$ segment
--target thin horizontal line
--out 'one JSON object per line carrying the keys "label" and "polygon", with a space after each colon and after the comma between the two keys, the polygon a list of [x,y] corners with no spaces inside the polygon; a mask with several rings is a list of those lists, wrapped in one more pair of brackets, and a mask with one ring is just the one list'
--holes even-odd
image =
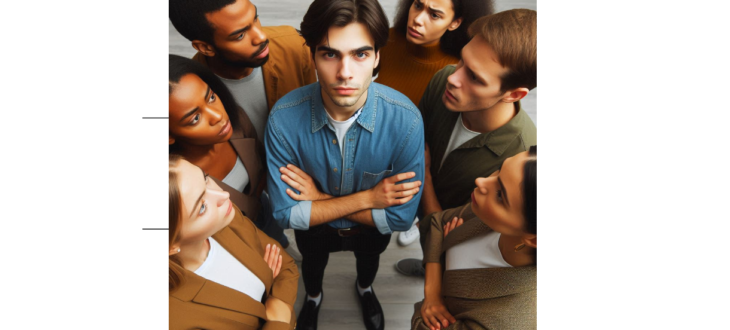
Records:
{"label": "thin horizontal line", "polygon": [[167,228],[141,228],[144,230],[170,230]]}
{"label": "thin horizontal line", "polygon": [[169,119],[169,117],[142,117],[142,119]]}

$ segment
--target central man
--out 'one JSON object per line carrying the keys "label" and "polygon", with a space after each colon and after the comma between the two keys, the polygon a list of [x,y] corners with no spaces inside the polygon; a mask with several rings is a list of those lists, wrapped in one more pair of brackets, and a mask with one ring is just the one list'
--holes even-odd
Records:
{"label": "central man", "polygon": [[361,304],[366,329],[384,329],[384,315],[372,287],[379,265],[379,257],[389,244],[392,231],[406,231],[412,224],[421,195],[419,187],[424,176],[424,143],[423,122],[419,111],[406,96],[388,87],[371,82],[380,60],[379,49],[386,44],[388,36],[388,20],[377,0],[314,0],[301,22],[301,33],[311,51],[319,82],[294,90],[279,100],[271,111],[265,134],[269,187],[275,218],[282,227],[295,229],[296,240],[303,257],[301,268],[307,296],[297,322],[297,329],[316,329],[318,312],[323,298],[322,283],[330,252],[353,251],[356,258],[357,279],[354,284]]}

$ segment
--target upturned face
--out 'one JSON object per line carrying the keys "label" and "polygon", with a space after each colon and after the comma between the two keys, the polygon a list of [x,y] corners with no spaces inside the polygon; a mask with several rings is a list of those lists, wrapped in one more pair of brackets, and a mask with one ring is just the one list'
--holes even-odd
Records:
{"label": "upturned face", "polygon": [[525,151],[505,160],[500,170],[489,177],[475,179],[476,187],[473,192],[471,206],[473,211],[484,223],[495,231],[506,235],[515,236],[524,235],[525,221],[523,213],[523,202],[522,183],[524,175],[524,166],[530,155]]}
{"label": "upturned face", "polygon": [[194,74],[185,74],[175,86],[169,97],[169,128],[170,144],[177,143],[185,143],[193,145],[212,145],[230,140],[233,131],[229,118],[223,105],[218,97],[203,80]]}
{"label": "upturned face", "polygon": [[452,111],[459,112],[479,111],[490,108],[502,100],[509,93],[500,91],[501,85],[501,77],[508,72],[507,68],[501,66],[493,49],[482,37],[477,35],[462,49],[462,59],[457,66],[455,71],[448,78],[448,82],[442,100],[447,108]]}
{"label": "upturned face", "polygon": [[363,106],[367,98],[367,92],[372,79],[372,75],[379,62],[379,52],[374,51],[374,41],[366,27],[360,23],[352,23],[342,27],[331,26],[325,38],[316,47],[314,55],[314,61],[322,92],[322,96],[325,108],[334,112],[355,110]]}
{"label": "upturned face", "polygon": [[180,160],[175,169],[178,173],[178,182],[182,204],[182,218],[179,245],[185,245],[190,243],[199,242],[208,238],[230,224],[235,214],[229,193],[224,191],[198,167],[184,160]]}
{"label": "upturned face", "polygon": [[218,11],[206,14],[206,18],[215,29],[213,38],[214,42],[215,55],[228,65],[236,67],[258,67],[267,62],[269,53],[268,38],[262,30],[261,24],[258,18],[257,9],[249,0],[238,0]]}
{"label": "upturned face", "polygon": [[454,14],[453,5],[451,0],[415,0],[410,7],[406,35],[407,40],[413,44],[422,45],[431,45],[437,43],[446,31],[452,31],[457,29],[462,22],[462,18],[454,19]]}

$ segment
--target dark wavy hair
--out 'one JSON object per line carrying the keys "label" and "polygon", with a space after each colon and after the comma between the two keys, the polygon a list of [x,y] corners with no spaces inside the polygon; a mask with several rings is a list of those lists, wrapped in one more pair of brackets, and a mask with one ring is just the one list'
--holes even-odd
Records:
{"label": "dark wavy hair", "polygon": [[[454,19],[463,18],[461,25],[454,31],[446,31],[440,40],[440,47],[443,52],[461,59],[460,51],[469,42],[471,38],[468,33],[468,27],[477,19],[483,16],[494,14],[494,5],[492,0],[451,0],[454,12]],[[400,0],[398,5],[393,27],[396,32],[404,36],[406,35],[410,8],[415,0]]]}
{"label": "dark wavy hair", "polygon": [[[388,19],[382,8],[377,0],[314,0],[306,12],[300,25],[300,32],[311,52],[313,57],[316,52],[316,47],[327,35],[329,28],[333,26],[342,27],[354,22],[363,24],[369,32],[374,41],[374,49],[376,52],[381,48],[386,45],[389,35]],[[380,64],[373,70],[373,77],[379,70]]]}
{"label": "dark wavy hair", "polygon": [[[169,54],[169,92],[171,95],[183,75],[191,74],[195,74],[210,87],[212,91],[216,93],[220,99],[234,129],[240,129],[239,124],[239,116],[238,112],[241,107],[236,102],[230,91],[214,73],[200,63],[190,59],[177,55]],[[178,149],[175,143],[170,146],[170,153],[177,153]]]}
{"label": "dark wavy hair", "polygon": [[537,177],[536,168],[537,146],[531,146],[528,153],[529,153],[530,158],[526,161],[523,172],[524,175],[522,187],[523,193],[523,212],[526,222],[525,229],[528,233],[537,234],[536,211],[536,198],[537,192],[536,185]]}

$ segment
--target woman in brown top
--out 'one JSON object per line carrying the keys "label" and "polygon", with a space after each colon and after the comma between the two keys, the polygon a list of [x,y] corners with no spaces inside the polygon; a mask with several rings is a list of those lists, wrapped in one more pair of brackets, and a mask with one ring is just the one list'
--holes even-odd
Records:
{"label": "woman in brown top", "polygon": [[528,150],[505,160],[500,170],[485,178],[476,179],[476,187],[472,195],[472,202],[464,206],[436,213],[426,218],[421,226],[422,244],[426,274],[423,302],[417,303],[412,322],[412,329],[536,329],[536,145]]}
{"label": "woman in brown top", "polygon": [[[169,153],[180,155],[209,174],[218,185],[231,194],[231,199],[247,217],[253,220],[260,229],[286,247],[289,243],[282,230],[270,216],[267,196],[263,191],[266,183],[263,163],[264,151],[262,141],[258,141],[255,129],[247,115],[236,102],[229,90],[215,74],[201,64],[189,59],[174,55],[169,55]],[[232,186],[224,182],[229,175],[235,178],[237,185]]]}
{"label": "woman in brown top", "polygon": [[390,32],[387,45],[380,50],[381,60],[377,82],[395,89],[410,98],[413,103],[417,105],[430,80],[434,74],[448,64],[454,64],[459,61],[461,49],[470,41],[466,29],[475,19],[493,13],[493,5],[491,0],[400,0],[394,25]]}
{"label": "woman in brown top", "polygon": [[229,194],[221,189],[202,169],[173,154],[169,163],[169,317],[171,329],[293,329],[295,319],[292,307],[295,302],[299,275],[294,261],[285,253],[281,253],[281,246],[256,228],[229,199]]}

